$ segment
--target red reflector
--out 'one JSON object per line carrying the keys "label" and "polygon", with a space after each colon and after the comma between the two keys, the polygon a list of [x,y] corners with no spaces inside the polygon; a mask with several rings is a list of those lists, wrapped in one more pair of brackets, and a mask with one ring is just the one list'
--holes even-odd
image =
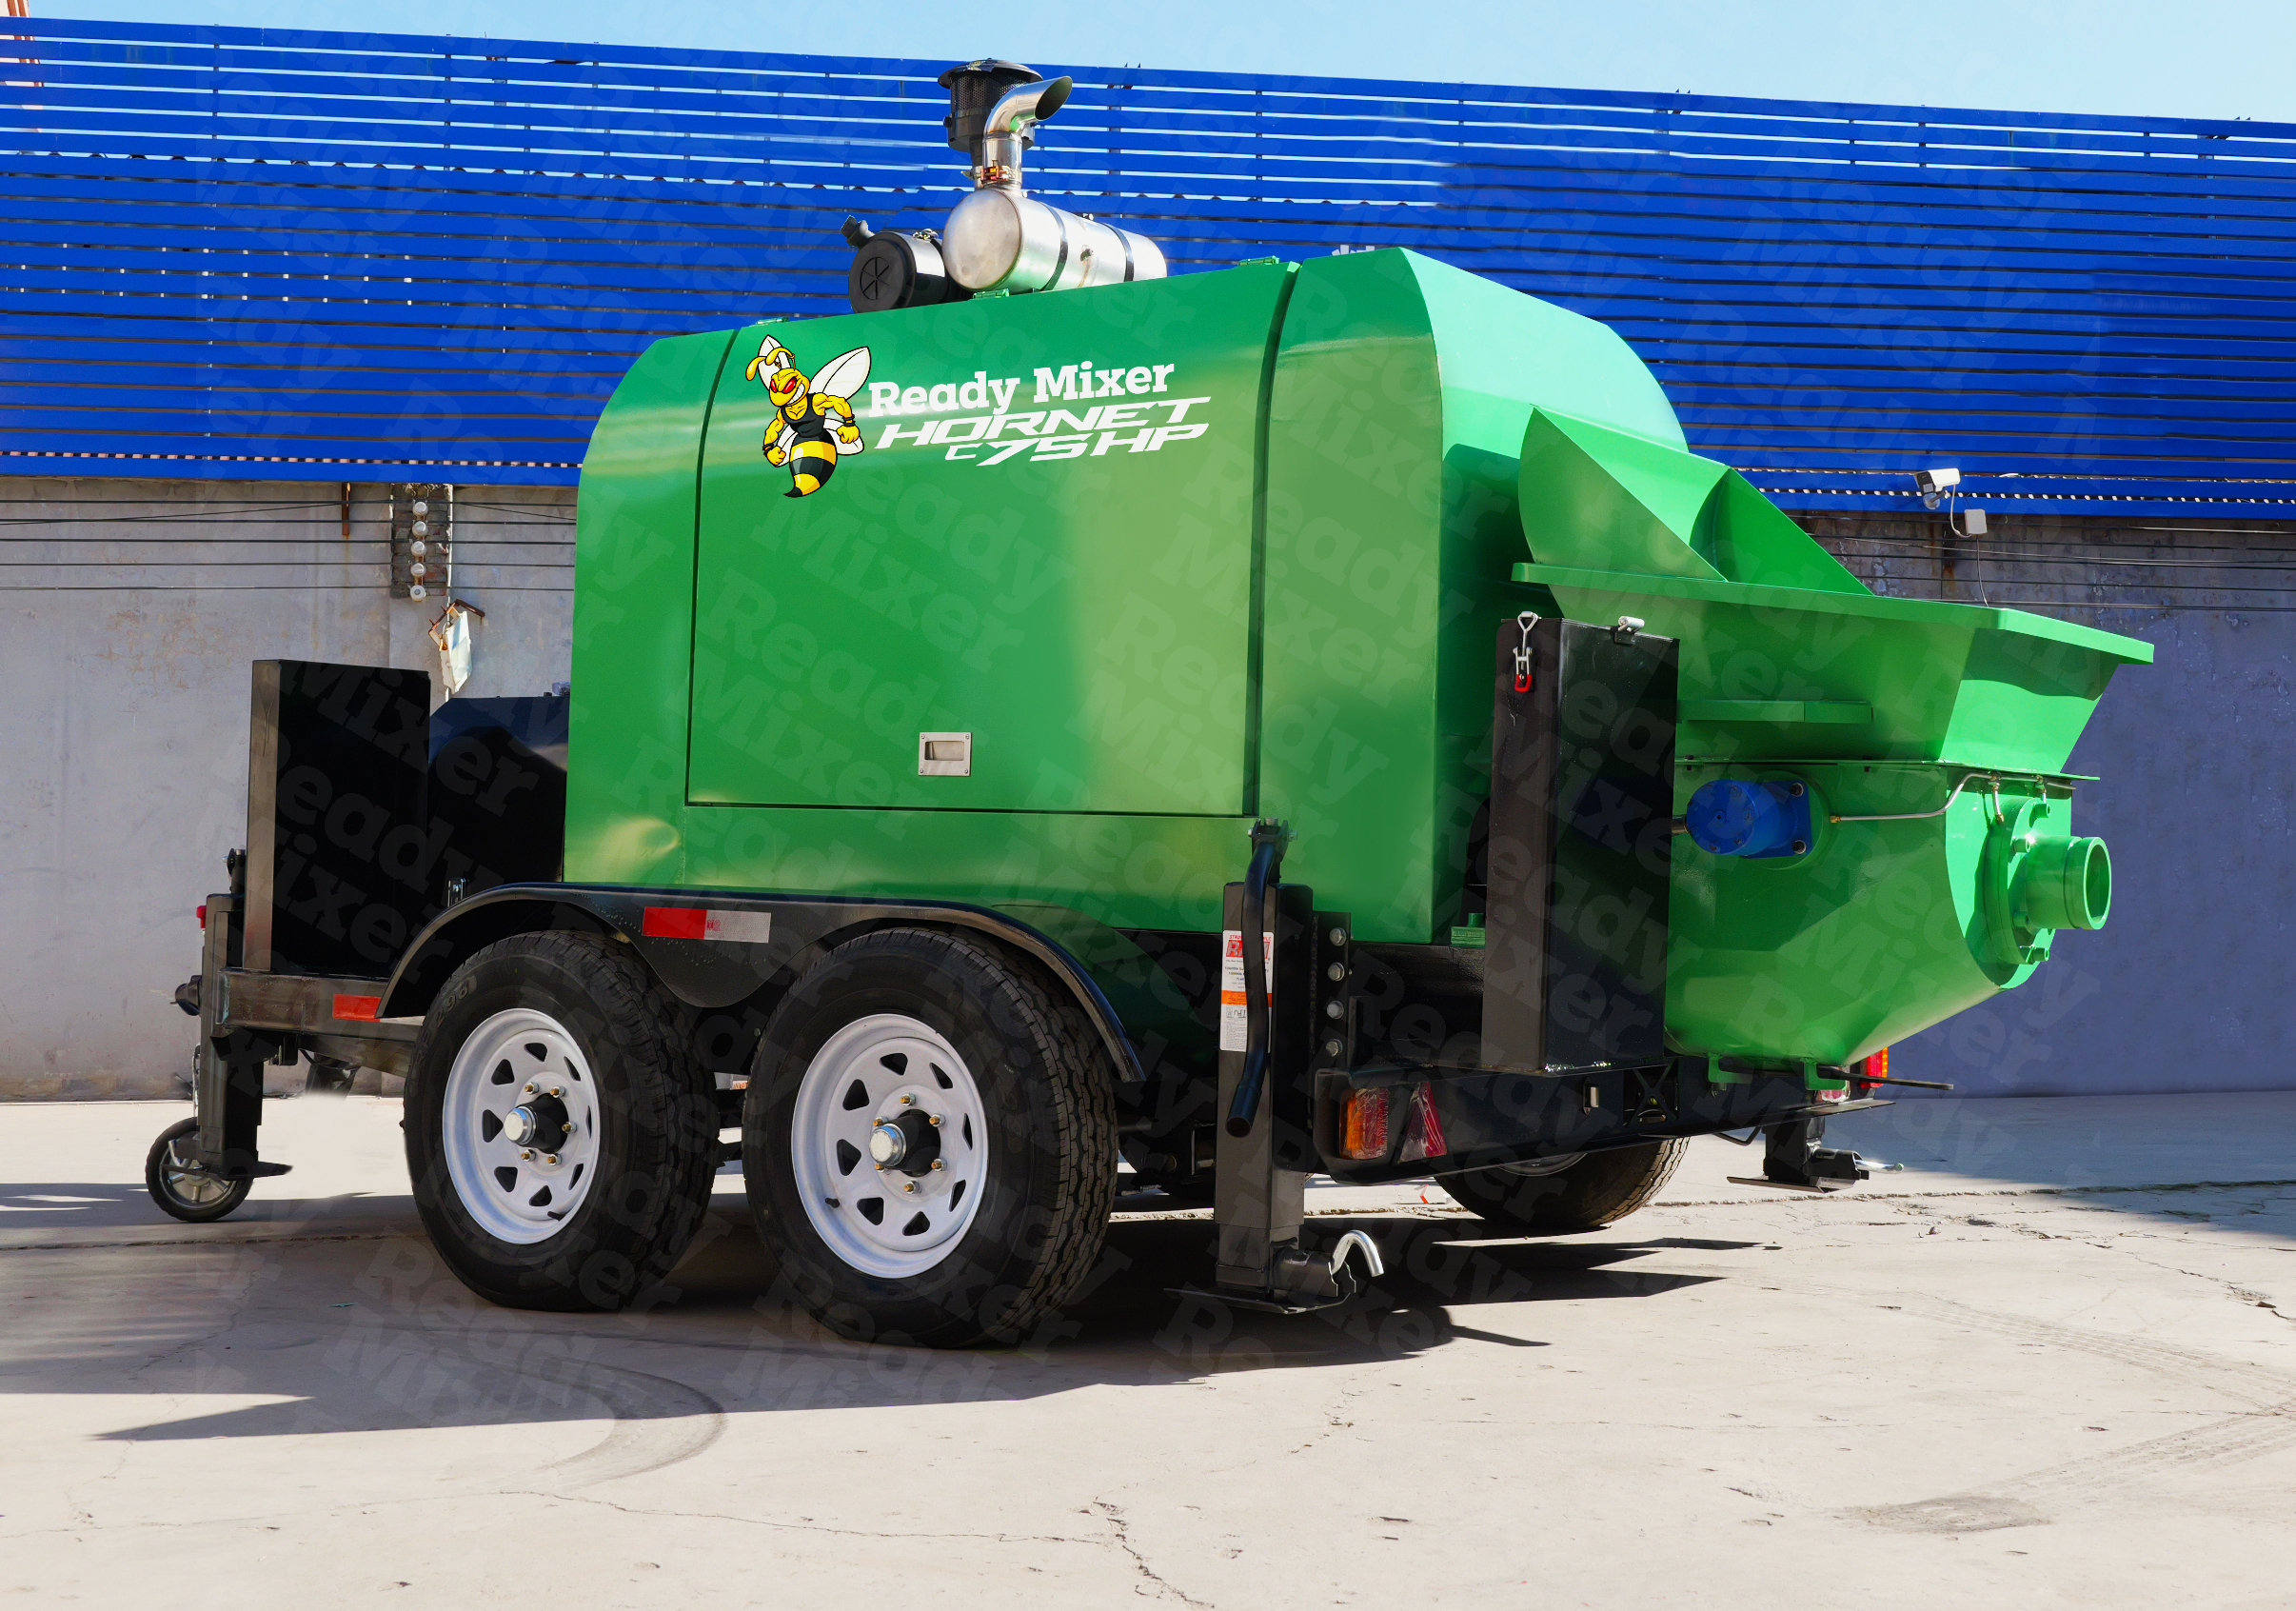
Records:
{"label": "red reflector", "polygon": [[362,1021],[375,1021],[379,1019],[381,998],[373,996],[336,994],[333,999],[333,1016],[338,1020]]}
{"label": "red reflector", "polygon": [[1885,1047],[1869,1055],[1864,1061],[1861,1072],[1863,1077],[1870,1081],[1885,1079],[1889,1072],[1889,1050]]}
{"label": "red reflector", "polygon": [[208,907],[206,903],[201,903],[196,909],[196,914],[199,925],[203,933],[207,925]]}
{"label": "red reflector", "polygon": [[646,907],[641,927],[643,936],[750,944],[767,944],[771,938],[772,912],[723,908]]}
{"label": "red reflector", "polygon": [[1434,1104],[1430,1087],[1424,1084],[1414,1086],[1403,1144],[1397,1154],[1397,1161],[1412,1161],[1442,1157],[1448,1150],[1440,1121]]}
{"label": "red reflector", "polygon": [[1351,1092],[1340,1110],[1337,1143],[1341,1157],[1360,1161],[1384,1160],[1388,1149],[1389,1091],[1380,1087]]}
{"label": "red reflector", "polygon": [[644,908],[642,930],[647,937],[701,940],[705,938],[709,913],[706,908],[649,907]]}

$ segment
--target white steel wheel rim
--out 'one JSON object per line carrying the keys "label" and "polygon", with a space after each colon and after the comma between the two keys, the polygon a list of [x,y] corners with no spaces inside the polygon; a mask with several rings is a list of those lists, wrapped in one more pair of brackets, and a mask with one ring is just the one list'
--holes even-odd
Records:
{"label": "white steel wheel rim", "polygon": [[[904,1279],[931,1270],[953,1252],[979,1211],[986,1180],[987,1122],[977,1084],[964,1061],[942,1036],[917,1019],[899,1014],[877,1014],[855,1020],[835,1032],[809,1062],[795,1097],[790,1140],[792,1179],[812,1226],[836,1258],[857,1271],[879,1278]],[[870,1146],[880,1124],[929,1128],[939,1167],[917,1171],[879,1164]]]}
{"label": "white steel wheel rim", "polygon": [[189,1148],[196,1148],[198,1134],[194,1131],[169,1141],[161,1168],[162,1180],[170,1195],[188,1207],[209,1207],[221,1202],[231,1192],[233,1184],[209,1170],[193,1156],[186,1156]]}
{"label": "white steel wheel rim", "polygon": [[451,1181],[465,1210],[484,1232],[506,1243],[530,1244],[548,1240],[584,1200],[595,1183],[599,1149],[597,1091],[593,1073],[572,1033],[548,1014],[526,1007],[496,1013],[477,1025],[458,1050],[446,1080],[442,1117],[444,1150]]}

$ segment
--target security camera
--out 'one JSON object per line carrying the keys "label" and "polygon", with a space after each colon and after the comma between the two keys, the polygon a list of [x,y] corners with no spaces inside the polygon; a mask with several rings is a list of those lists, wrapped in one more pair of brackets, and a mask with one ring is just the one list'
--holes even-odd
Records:
{"label": "security camera", "polygon": [[1927,508],[1936,508],[1941,495],[1959,485],[1961,477],[1957,467],[1943,467],[1917,470],[1914,476],[1917,488]]}

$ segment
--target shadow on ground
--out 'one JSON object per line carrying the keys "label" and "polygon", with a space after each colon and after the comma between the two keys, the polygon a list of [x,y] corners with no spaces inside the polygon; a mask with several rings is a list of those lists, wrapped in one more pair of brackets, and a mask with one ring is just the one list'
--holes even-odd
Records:
{"label": "shadow on ground", "polygon": [[[726,1414],[1030,1399],[1108,1383],[1181,1385],[1229,1371],[1311,1369],[1404,1358],[1460,1344],[1540,1349],[1538,1307],[1557,1302],[1652,1301],[1713,1279],[1639,1269],[1661,1248],[1739,1249],[1759,1243],[1603,1235],[1540,1242],[1494,1237],[1474,1222],[1383,1215],[1317,1220],[1322,1235],[1361,1227],[1381,1246],[1388,1274],[1347,1307],[1294,1317],[1241,1310],[1203,1294],[1171,1292],[1210,1276],[1209,1218],[1117,1219],[1088,1289],[1022,1346],[964,1352],[858,1343],[829,1334],[789,1304],[746,1218],[719,1210],[697,1248],[640,1313],[551,1315],[495,1308],[467,1293],[420,1238],[401,1235],[18,1252],[0,1262],[10,1309],[37,1322],[13,1327],[0,1350],[0,1392],[160,1393],[243,1401],[212,1413],[165,1414],[109,1434],[119,1441],[289,1437],[431,1427],[611,1421],[605,1443],[644,1443],[605,1461],[617,1475],[661,1462],[663,1438],[683,1448]],[[100,1286],[73,1275],[80,1263],[105,1270]],[[644,1439],[627,1427],[659,1422]],[[405,1198],[376,1205],[410,1211]]]}

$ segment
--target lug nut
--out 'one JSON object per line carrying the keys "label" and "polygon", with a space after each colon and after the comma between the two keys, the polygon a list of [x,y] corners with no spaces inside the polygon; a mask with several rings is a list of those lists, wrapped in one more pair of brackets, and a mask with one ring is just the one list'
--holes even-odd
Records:
{"label": "lug nut", "polygon": [[535,1094],[539,1088],[535,1083],[528,1083],[523,1088],[523,1093],[529,1095]]}
{"label": "lug nut", "polygon": [[531,1149],[521,1149],[520,1156],[523,1161],[531,1161],[534,1155]]}
{"label": "lug nut", "polygon": [[560,1160],[558,1155],[553,1154],[549,1155],[545,1155],[544,1161],[546,1164],[554,1165],[558,1164]]}
{"label": "lug nut", "polygon": [[563,1098],[564,1094],[564,1087],[553,1087],[549,1090],[548,1095],[553,1098]]}
{"label": "lug nut", "polygon": [[928,1121],[931,1125],[936,1126],[940,1126],[942,1122],[941,1118],[937,1115],[928,1115]]}
{"label": "lug nut", "polygon": [[935,1159],[930,1165],[931,1169],[937,1171],[940,1170],[944,1168],[944,1164],[942,1160]]}
{"label": "lug nut", "polygon": [[915,1182],[904,1182],[901,1188],[904,1194],[914,1194],[919,1189]]}
{"label": "lug nut", "polygon": [[915,1101],[914,1095],[904,1094],[900,1099],[900,1104],[904,1106],[913,1105]]}

